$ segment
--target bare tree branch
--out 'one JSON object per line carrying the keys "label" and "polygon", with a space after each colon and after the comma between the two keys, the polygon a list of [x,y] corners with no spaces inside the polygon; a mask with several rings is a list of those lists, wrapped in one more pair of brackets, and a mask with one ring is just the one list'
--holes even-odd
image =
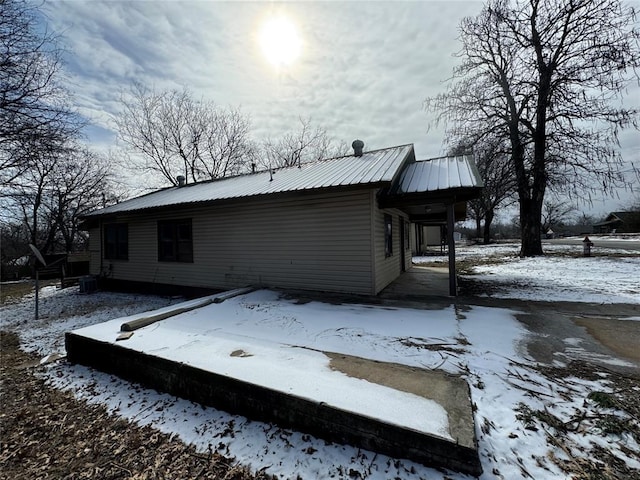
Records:
{"label": "bare tree branch", "polygon": [[[174,185],[178,185],[177,177],[182,176],[189,182],[219,178],[246,171],[253,160],[255,148],[249,137],[250,131],[250,121],[238,109],[223,109],[210,102],[196,101],[188,90],[157,92],[135,83],[130,92],[122,95],[123,112],[116,120],[120,138],[132,152],[141,155],[136,166],[141,169],[158,175]],[[130,157],[135,160],[137,155]]]}

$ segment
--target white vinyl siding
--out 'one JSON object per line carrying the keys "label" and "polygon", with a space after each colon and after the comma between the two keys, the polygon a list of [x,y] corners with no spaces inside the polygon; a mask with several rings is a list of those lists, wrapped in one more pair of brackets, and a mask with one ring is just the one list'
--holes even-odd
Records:
{"label": "white vinyl siding", "polygon": [[[231,288],[245,285],[372,294],[372,284],[371,203],[373,198],[369,190],[362,189],[343,193],[303,194],[281,199],[268,198],[223,204],[195,209],[177,208],[171,213],[118,216],[117,221],[129,223],[129,261],[103,260],[103,272],[110,272],[110,278],[134,281],[216,288]],[[192,220],[193,238],[193,264],[157,262],[157,220],[177,220],[182,218]],[[92,273],[95,273],[94,260],[92,256]]]}
{"label": "white vinyl siding", "polygon": [[90,275],[98,275],[101,273],[100,271],[101,245],[102,240],[101,236],[101,232],[99,227],[94,227],[89,230],[89,243],[90,265]]}
{"label": "white vinyl siding", "polygon": [[[394,209],[382,209],[374,208],[374,224],[375,262],[375,295],[383,289],[400,275],[402,271],[401,264],[401,249],[405,249],[405,269],[411,268],[411,253],[410,249],[406,250],[405,244],[401,243],[401,238],[400,229],[404,228],[401,219],[406,221],[407,217],[401,211]],[[392,216],[393,254],[390,256],[385,256],[385,213]]]}

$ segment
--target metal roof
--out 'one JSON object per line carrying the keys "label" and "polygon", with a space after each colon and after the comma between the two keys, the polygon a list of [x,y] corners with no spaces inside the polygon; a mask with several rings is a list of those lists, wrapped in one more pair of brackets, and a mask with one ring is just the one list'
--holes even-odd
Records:
{"label": "metal roof", "polygon": [[190,184],[180,187],[172,187],[135,198],[89,213],[86,217],[97,216],[183,204],[187,204],[289,192],[311,190],[333,187],[391,183],[403,164],[415,161],[415,156],[412,144],[367,152],[358,157],[352,155],[343,157],[278,169],[271,176],[269,171],[260,172],[205,182]]}
{"label": "metal roof", "polygon": [[417,193],[424,193],[463,188],[482,188],[483,182],[474,161],[470,156],[458,156],[456,157],[446,157],[419,161],[406,165],[398,179],[390,189],[387,195],[399,195]]}

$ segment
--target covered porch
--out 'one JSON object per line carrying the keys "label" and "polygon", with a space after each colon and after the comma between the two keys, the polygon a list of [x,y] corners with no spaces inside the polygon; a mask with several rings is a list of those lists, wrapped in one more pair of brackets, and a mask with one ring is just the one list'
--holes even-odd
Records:
{"label": "covered porch", "polygon": [[[398,179],[387,189],[381,192],[378,202],[382,208],[398,208],[409,216],[410,222],[420,225],[444,225],[448,255],[447,282],[447,295],[457,296],[457,285],[455,261],[455,245],[454,230],[455,222],[466,219],[467,201],[480,197],[483,183],[472,156],[454,156],[418,161],[408,164],[401,172]],[[424,271],[422,267],[413,267],[385,289],[383,293],[397,288],[416,289],[424,293],[426,286],[433,287],[434,296],[442,293],[442,281],[444,272]]]}
{"label": "covered porch", "polygon": [[381,298],[393,300],[420,299],[427,297],[446,297],[450,295],[450,289],[449,280],[450,276],[448,267],[433,267],[417,266],[415,265],[403,273],[383,290],[379,295]]}

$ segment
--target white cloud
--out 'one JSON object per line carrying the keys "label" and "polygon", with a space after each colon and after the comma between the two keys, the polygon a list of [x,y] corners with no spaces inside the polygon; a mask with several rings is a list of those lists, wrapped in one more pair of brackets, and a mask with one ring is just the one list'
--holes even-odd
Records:
{"label": "white cloud", "polygon": [[[423,99],[443,91],[457,59],[452,55],[459,49],[457,27],[462,17],[478,13],[483,3],[476,1],[456,2],[438,1],[404,2],[301,2],[282,3],[262,2],[151,1],[51,1],[44,5],[53,30],[63,33],[69,51],[68,66],[80,111],[97,126],[90,133],[99,132],[101,141],[110,138],[104,130],[113,130],[113,116],[118,115],[120,93],[136,81],[159,88],[189,88],[197,95],[222,105],[241,105],[244,112],[251,115],[256,138],[276,137],[286,130],[299,127],[298,117],[310,117],[336,138],[349,143],[360,137],[370,149],[414,142],[419,158],[442,155],[442,129],[427,130],[431,117],[423,108]],[[295,22],[303,42],[300,58],[289,69],[277,71],[263,58],[257,39],[261,25],[270,15],[283,13]],[[625,133],[621,138],[627,160],[638,160],[638,132]]]}

